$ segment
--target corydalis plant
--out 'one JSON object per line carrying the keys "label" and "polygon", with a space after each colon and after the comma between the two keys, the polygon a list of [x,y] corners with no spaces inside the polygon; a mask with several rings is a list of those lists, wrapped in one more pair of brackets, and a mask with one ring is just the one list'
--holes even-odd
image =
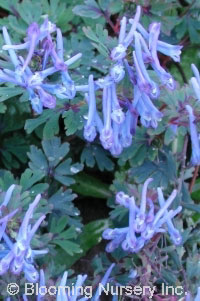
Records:
{"label": "corydalis plant", "polygon": [[[169,206],[171,205],[176,196],[177,192],[175,189],[166,201],[165,200],[161,188],[157,187],[158,200],[159,206],[160,204],[160,209],[156,212],[154,203],[151,198],[147,197],[147,190],[148,184],[154,179],[150,178],[145,181],[143,186],[140,204],[137,206],[135,199],[132,195],[131,197],[122,192],[118,192],[116,196],[116,203],[123,206],[129,210],[129,223],[128,227],[111,229],[111,228],[106,229],[103,233],[103,238],[111,241],[106,247],[106,252],[111,252],[115,250],[119,245],[126,251],[133,253],[137,253],[153,238],[156,233],[162,233],[166,232],[166,228],[171,239],[175,245],[180,245],[182,241],[182,238],[179,231],[175,228],[172,220],[182,209],[181,205],[177,209],[168,211]],[[167,227],[163,227],[164,224]]]}

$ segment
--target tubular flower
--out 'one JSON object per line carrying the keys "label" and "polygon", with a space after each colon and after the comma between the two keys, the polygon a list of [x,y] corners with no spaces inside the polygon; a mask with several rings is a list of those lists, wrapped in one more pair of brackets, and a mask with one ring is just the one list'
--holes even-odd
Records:
{"label": "tubular flower", "polygon": [[[162,41],[158,40],[157,46],[157,50],[162,53],[166,55],[166,56],[170,56],[175,62],[180,62],[181,48],[182,50],[183,46],[177,45],[172,45]],[[137,25],[137,29],[142,35],[146,40],[149,40],[149,34],[145,29],[139,22]],[[130,20],[130,23],[133,23],[133,20]]]}
{"label": "tubular flower", "polygon": [[[16,239],[15,243],[12,242],[8,235],[4,232],[2,235],[4,242],[7,247],[7,253],[0,261],[0,275],[5,274],[8,270],[15,275],[19,275],[23,271],[27,280],[31,282],[35,282],[39,279],[39,275],[34,265],[34,257],[38,255],[45,254],[49,251],[45,250],[32,250],[30,246],[31,241],[35,233],[38,229],[40,225],[45,218],[45,215],[42,215],[36,222],[32,227],[29,223],[34,211],[40,200],[41,196],[38,194],[32,204],[30,204],[19,229]],[[11,196],[13,190],[13,186],[11,186],[6,195],[2,206],[6,206]]]}
{"label": "tubular flower", "polygon": [[87,122],[84,128],[84,136],[87,141],[91,142],[95,139],[96,135],[95,123],[96,107],[96,100],[95,96],[94,83],[93,77],[91,74],[89,77],[89,91],[88,102],[89,110],[88,115]]}
{"label": "tubular flower", "polygon": [[34,52],[36,44],[37,38],[38,38],[40,34],[40,30],[38,24],[34,22],[29,27],[27,31],[27,35],[29,42],[29,51],[26,59],[23,66],[22,71],[23,72],[26,68],[30,62]]}
{"label": "tubular flower", "polygon": [[194,300],[195,301],[196,301],[200,300],[200,287],[198,287],[197,292],[197,294]]}
{"label": "tubular flower", "polygon": [[194,116],[192,107],[190,105],[186,105],[186,109],[189,115],[190,133],[192,145],[192,152],[191,161],[193,165],[199,165],[200,163],[200,146],[198,134],[196,125],[195,124],[195,116]]}
{"label": "tubular flower", "polygon": [[7,223],[18,211],[18,209],[17,209],[13,211],[7,215],[3,217],[2,216],[2,209],[7,207],[8,204],[12,196],[13,191],[15,187],[14,183],[13,185],[10,186],[6,193],[4,197],[4,199],[1,205],[0,206],[0,225],[1,223],[0,230],[0,240],[1,240],[4,234],[6,229]]}
{"label": "tubular flower", "polygon": [[[150,87],[148,88],[151,90],[147,90],[147,95],[148,93],[151,98],[158,98],[159,94],[160,94],[159,91],[157,84],[151,80],[146,69],[142,52],[142,47],[141,42],[142,38],[139,33],[135,32],[135,51],[134,56],[136,71],[139,73],[141,73],[142,73],[144,78],[148,84],[145,85]],[[145,89],[142,89],[142,87],[141,87],[141,91],[145,92]],[[147,47],[145,44],[145,40],[143,45],[145,45]],[[141,83],[138,83],[138,87],[140,84]],[[150,57],[150,52],[149,55]],[[138,73],[138,75],[139,78],[139,75]]]}
{"label": "tubular flower", "polygon": [[176,89],[175,88],[175,82],[172,76],[164,70],[165,69],[161,67],[157,54],[157,47],[158,39],[160,32],[160,23],[155,23],[150,24],[149,31],[149,47],[152,57],[153,60],[151,64],[153,68],[160,78],[164,85],[166,85],[166,87],[172,90]]}
{"label": "tubular flower", "polygon": [[[123,192],[118,192],[116,196],[116,203],[123,206],[129,210],[129,222],[128,227],[111,229],[109,228],[104,231],[102,235],[104,239],[111,240],[106,247],[106,252],[111,252],[115,250],[120,244],[123,250],[133,253],[138,253],[153,237],[157,233],[166,232],[166,227],[162,226],[166,224],[170,237],[173,243],[177,245],[181,244],[182,240],[181,236],[179,232],[174,226],[172,220],[182,209],[181,205],[177,209],[168,211],[169,206],[171,205],[176,196],[177,192],[175,189],[165,202],[162,192],[161,188],[157,188],[158,194],[158,199],[160,208],[155,214],[155,208],[152,200],[147,197],[147,188],[149,184],[153,179],[149,178],[144,184],[142,191],[140,206],[138,207],[133,196],[131,197],[127,195]],[[147,207],[149,208],[147,212]]]}
{"label": "tubular flower", "polygon": [[119,42],[118,46],[113,49],[111,53],[111,56],[112,60],[117,61],[122,59],[126,57],[126,51],[128,47],[131,43],[133,39],[136,28],[140,18],[141,11],[141,7],[139,6],[137,6],[136,14],[134,19],[133,20],[131,28],[128,34],[126,36],[126,18],[124,17],[121,22],[121,25],[119,37],[118,43]]}
{"label": "tubular flower", "polygon": [[133,106],[137,112],[138,112],[141,117],[141,122],[145,127],[149,127],[156,128],[158,123],[162,118],[163,114],[156,108],[150,99],[145,93],[141,93],[137,86],[135,86],[134,91],[134,99]]}
{"label": "tubular flower", "polygon": [[104,126],[102,130],[100,135],[100,139],[105,149],[108,149],[112,147],[113,141],[113,131],[111,125],[111,87],[105,87],[103,91],[103,114]]}
{"label": "tubular flower", "polygon": [[[176,229],[175,228],[171,219],[171,218],[168,217],[166,221],[167,226],[169,235],[171,239],[175,245],[180,245],[182,241],[182,238],[179,231]],[[157,188],[158,198],[159,203],[160,207],[163,207],[165,205],[165,201],[161,188]],[[167,210],[166,213],[168,214]]]}
{"label": "tubular flower", "polygon": [[193,63],[191,66],[191,67],[194,74],[194,78],[193,76],[190,80],[190,84],[191,83],[196,96],[199,101],[200,101],[200,76],[199,72],[197,68]]}

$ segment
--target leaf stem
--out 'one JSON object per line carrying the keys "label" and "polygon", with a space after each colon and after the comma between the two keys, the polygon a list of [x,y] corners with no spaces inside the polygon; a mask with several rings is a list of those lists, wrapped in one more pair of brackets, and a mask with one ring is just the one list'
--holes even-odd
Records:
{"label": "leaf stem", "polygon": [[187,78],[186,77],[185,73],[180,63],[176,62],[174,62],[174,64],[177,68],[181,75],[183,80],[183,82],[187,84],[188,82]]}
{"label": "leaf stem", "polygon": [[182,186],[184,175],[185,168],[186,166],[185,161],[186,163],[186,155],[188,143],[188,135],[186,135],[185,138],[184,142],[183,149],[181,157],[181,168],[179,180],[178,189],[177,188],[178,194],[181,192]]}
{"label": "leaf stem", "polygon": [[193,185],[194,187],[198,174],[199,170],[199,166],[196,166],[195,169],[192,179],[189,185],[189,192],[192,193]]}

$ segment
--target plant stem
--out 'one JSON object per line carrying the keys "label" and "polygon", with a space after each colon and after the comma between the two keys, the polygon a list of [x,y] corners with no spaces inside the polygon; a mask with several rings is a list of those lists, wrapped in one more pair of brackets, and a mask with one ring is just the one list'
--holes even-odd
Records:
{"label": "plant stem", "polygon": [[178,189],[178,195],[181,192],[182,186],[184,175],[184,173],[186,165],[185,166],[186,159],[186,155],[188,143],[188,135],[185,136],[185,137],[183,149],[181,159],[181,168],[178,187],[177,191]]}
{"label": "plant stem", "polygon": [[195,169],[192,179],[189,185],[189,192],[192,193],[193,186],[195,185],[196,179],[198,175],[199,170],[199,166],[196,166]]}
{"label": "plant stem", "polygon": [[181,63],[175,62],[174,63],[181,75],[183,80],[183,82],[187,84],[188,82],[186,76],[182,67],[180,64]]}

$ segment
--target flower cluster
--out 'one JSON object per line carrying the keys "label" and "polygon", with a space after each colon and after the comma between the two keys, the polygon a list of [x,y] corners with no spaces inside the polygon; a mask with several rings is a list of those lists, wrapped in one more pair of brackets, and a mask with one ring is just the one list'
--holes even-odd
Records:
{"label": "flower cluster", "polygon": [[[116,156],[120,154],[124,147],[129,147],[132,141],[132,136],[135,132],[139,115],[142,124],[146,127],[151,127],[156,128],[163,115],[155,106],[152,100],[158,98],[160,92],[158,84],[151,79],[147,70],[149,64],[156,73],[163,85],[172,90],[175,88],[175,82],[171,75],[161,66],[158,57],[157,51],[169,56],[175,61],[180,61],[181,50],[182,46],[175,46],[159,41],[160,27],[160,23],[152,23],[149,27],[148,33],[139,22],[142,7],[138,6],[134,19],[129,20],[131,27],[128,33],[126,29],[127,25],[126,17],[122,18],[118,44],[111,52],[111,57],[113,64],[108,75],[104,78],[97,80],[95,83],[91,74],[89,78],[88,86],[85,86],[85,90],[88,90],[86,97],[89,107],[88,119],[84,129],[84,136],[86,140],[90,142],[94,140],[98,130],[100,137],[100,141],[104,148],[110,150],[111,153]],[[125,68],[130,81],[133,86],[133,101],[120,101],[117,95],[117,84],[122,81],[125,75]],[[103,89],[102,103],[103,121],[101,119],[97,111],[96,105],[95,94],[95,89]],[[127,55],[127,50],[130,45],[135,50],[132,52],[133,58],[132,67],[126,59]]]}
{"label": "flower cluster", "polygon": [[[75,300],[84,301],[89,300],[89,299],[93,301],[99,301],[102,292],[102,288],[100,287],[103,287],[108,283],[110,274],[111,274],[113,268],[114,268],[115,264],[113,263],[108,269],[100,282],[101,284],[97,290],[93,297],[91,297],[91,292],[89,292],[89,297],[85,296],[85,297],[80,298],[82,294],[81,290],[83,290],[83,285],[87,277],[87,275],[79,275],[77,276],[77,280],[75,284],[71,289],[72,290],[68,289],[67,282],[68,272],[64,273],[59,285],[59,289],[57,291],[57,296],[56,300],[59,301],[77,301]],[[44,300],[47,290],[45,284],[45,278],[44,271],[40,270],[39,293],[37,297],[37,301],[41,301]],[[23,301],[28,301],[27,295],[23,295]],[[9,301],[10,299],[5,300]]]}
{"label": "flower cluster", "polygon": [[[139,252],[143,248],[145,244],[149,242],[156,233],[160,233],[167,232],[163,225],[166,224],[169,235],[174,244],[177,245],[181,244],[182,238],[178,230],[174,226],[172,221],[173,217],[177,215],[182,210],[181,206],[174,210],[167,210],[172,203],[176,196],[177,192],[175,189],[166,201],[165,200],[161,188],[157,188],[158,200],[160,208],[155,214],[155,207],[153,202],[151,198],[147,197],[147,190],[148,184],[154,179],[150,178],[145,181],[142,191],[141,201],[139,208],[136,204],[134,197],[130,197],[123,192],[118,192],[116,196],[116,203],[128,208],[129,212],[129,226],[124,228],[106,229],[103,233],[103,238],[112,241],[107,244],[106,249],[107,252],[111,252],[117,248],[121,244],[123,250],[135,253]],[[148,213],[146,209],[147,204],[149,208]]]}
{"label": "flower cluster", "polygon": [[[31,282],[35,282],[39,279],[39,275],[34,265],[34,256],[46,254],[49,250],[32,250],[30,244],[33,237],[35,233],[38,229],[40,225],[45,218],[45,215],[43,215],[36,221],[34,225],[29,224],[32,217],[34,211],[40,200],[41,196],[37,195],[34,201],[30,204],[28,209],[24,217],[16,237],[16,241],[14,244],[5,231],[6,223],[0,228],[0,235],[4,241],[5,255],[0,261],[0,275],[2,275],[9,271],[15,275],[19,275],[23,271],[27,280]],[[16,185],[12,185],[8,190],[5,196],[4,201],[1,207],[6,207],[11,197],[13,191]]]}
{"label": "flower cluster", "polygon": [[[31,105],[35,112],[42,113],[43,107],[52,108],[56,107],[56,97],[62,99],[73,99],[76,93],[75,85],[68,72],[68,67],[81,57],[81,54],[79,53],[66,61],[64,61],[63,50],[63,40],[61,30],[55,27],[57,26],[46,19],[40,27],[37,23],[32,23],[27,30],[27,37],[24,43],[19,45],[12,45],[11,40],[7,31],[6,27],[3,27],[3,36],[6,44],[1,48],[8,51],[14,70],[4,69],[0,71],[0,82],[10,82],[22,87],[28,92]],[[61,75],[61,81],[53,83],[49,82],[48,76],[49,76],[59,71]],[[39,66],[39,70],[35,70],[35,68],[30,66],[35,56],[39,56],[41,60],[41,66]],[[21,56],[16,54],[17,51],[26,49],[28,53],[25,59]],[[56,45],[54,45],[51,35],[54,31],[57,34]]]}

